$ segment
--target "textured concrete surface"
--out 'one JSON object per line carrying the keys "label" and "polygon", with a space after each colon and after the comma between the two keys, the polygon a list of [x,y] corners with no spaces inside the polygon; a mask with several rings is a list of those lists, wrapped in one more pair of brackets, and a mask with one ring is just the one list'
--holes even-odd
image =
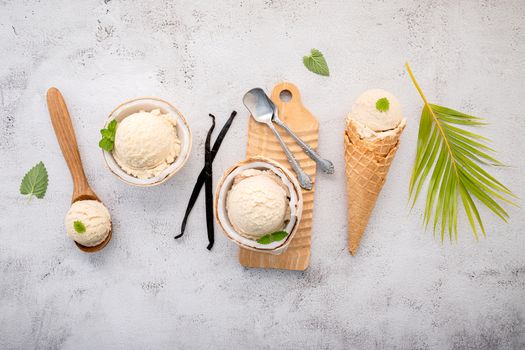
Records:
{"label": "textured concrete surface", "polygon": [[[514,349],[525,348],[525,217],[519,208],[509,208],[511,218],[508,226],[483,209],[488,236],[476,242],[462,214],[458,243],[443,243],[421,228],[421,204],[410,214],[407,208],[407,184],[414,155],[421,102],[402,65],[408,59],[430,100],[488,118],[491,124],[482,133],[491,137],[501,159],[512,167],[493,171],[521,197],[525,197],[524,158],[525,3],[519,0],[451,1],[116,1],[52,1],[0,0],[0,156],[2,172],[0,184],[0,349],[40,348],[44,349],[283,348]],[[203,143],[212,111],[222,125],[233,108],[241,112],[214,163],[215,178],[244,154],[247,115],[241,103],[242,93],[256,85],[270,90],[275,82],[287,79],[296,83],[302,90],[304,103],[321,121],[320,152],[335,162],[338,171],[331,177],[320,174],[317,183],[311,266],[306,272],[248,270],[237,264],[237,248],[217,232],[214,250],[207,252],[203,197],[190,217],[187,237],[174,241],[193,182],[203,163]],[[132,188],[118,181],[105,168],[97,143],[101,126],[110,110],[123,100],[142,95],[154,95],[170,100],[185,113],[194,131],[194,151],[185,169],[168,183],[149,189]],[[357,257],[347,254],[342,135],[345,115],[360,92],[376,86],[394,92],[403,104],[409,125]],[[82,254],[64,235],[63,221],[71,196],[71,179],[52,130],[45,102],[45,90],[53,84],[61,89],[69,105],[87,174],[94,188],[109,207],[114,221],[114,238],[102,253]],[[23,173],[41,159],[48,166],[50,183],[46,198],[29,203],[17,192]],[[333,76],[324,79],[305,70],[300,59],[312,46],[324,51]]]}

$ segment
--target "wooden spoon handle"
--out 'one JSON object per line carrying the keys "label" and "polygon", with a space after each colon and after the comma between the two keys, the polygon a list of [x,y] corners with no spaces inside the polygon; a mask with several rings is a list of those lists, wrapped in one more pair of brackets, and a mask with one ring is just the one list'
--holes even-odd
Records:
{"label": "wooden spoon handle", "polygon": [[51,120],[56,136],[72,177],[74,186],[73,195],[73,202],[83,195],[94,195],[89,185],[83,169],[76,138],[68,110],[62,95],[57,88],[53,87],[47,91],[47,102]]}

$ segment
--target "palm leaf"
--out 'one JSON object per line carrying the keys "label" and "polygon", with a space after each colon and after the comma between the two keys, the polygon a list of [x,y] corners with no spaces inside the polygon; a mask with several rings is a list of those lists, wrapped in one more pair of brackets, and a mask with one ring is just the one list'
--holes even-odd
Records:
{"label": "palm leaf", "polygon": [[515,205],[516,196],[505,186],[485,170],[481,165],[498,166],[504,165],[493,157],[494,150],[486,144],[491,140],[463,128],[464,126],[473,127],[486,125],[483,119],[448,108],[428,103],[407,62],[406,68],[424,103],[420,121],[415,162],[410,180],[409,189],[412,205],[414,206],[425,184],[427,184],[427,195],[425,203],[424,222],[425,228],[432,222],[434,235],[439,227],[442,242],[447,231],[450,240],[457,239],[457,222],[458,200],[459,197],[475,237],[478,238],[478,227],[482,234],[487,235],[477,206],[479,202],[506,222],[509,215],[499,202]]}

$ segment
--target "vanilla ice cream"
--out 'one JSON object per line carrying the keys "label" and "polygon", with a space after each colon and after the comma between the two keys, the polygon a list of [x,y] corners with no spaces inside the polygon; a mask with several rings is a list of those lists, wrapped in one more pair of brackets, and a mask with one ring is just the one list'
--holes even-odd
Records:
{"label": "vanilla ice cream", "polygon": [[403,119],[401,105],[394,95],[384,90],[378,89],[373,89],[365,92],[359,96],[352,107],[351,112],[348,117],[358,122],[362,127],[359,131],[363,137],[368,137],[380,132],[391,130],[397,127]]}
{"label": "vanilla ice cream", "polygon": [[154,177],[159,174],[175,161],[180,152],[181,144],[177,134],[177,128],[175,119],[169,114],[162,114],[159,109],[155,109],[150,112],[142,111],[132,114],[124,118],[118,125],[115,136],[113,155],[114,159],[122,169],[129,174],[138,178],[145,179]]}
{"label": "vanilla ice cream", "polygon": [[81,200],[73,203],[66,216],[65,223],[67,235],[81,245],[89,247],[95,246],[103,242],[108,235],[111,229],[111,219],[110,214],[106,207],[101,202],[94,200]]}
{"label": "vanilla ice cream", "polygon": [[237,232],[243,236],[255,240],[267,234],[282,230],[290,220],[289,194],[287,188],[279,177],[271,171],[267,170],[263,171],[255,169],[249,169],[240,173],[235,179],[232,187],[228,193],[226,201],[226,208],[228,217],[232,225]]}

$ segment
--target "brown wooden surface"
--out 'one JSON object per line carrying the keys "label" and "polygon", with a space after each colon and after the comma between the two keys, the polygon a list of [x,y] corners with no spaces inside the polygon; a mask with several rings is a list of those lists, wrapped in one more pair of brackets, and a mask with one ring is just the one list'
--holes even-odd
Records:
{"label": "brown wooden surface", "polygon": [[[312,179],[314,185],[311,191],[303,190],[304,209],[299,229],[286,252],[280,255],[274,255],[256,252],[240,248],[239,261],[243,266],[257,268],[269,268],[293,270],[304,270],[308,267],[310,258],[311,234],[313,211],[313,204],[315,187],[316,163],[308,157],[289,135],[282,128],[275,126],[302,167]],[[319,125],[317,120],[302,104],[299,91],[296,86],[290,83],[285,82],[279,84],[274,87],[271,98],[278,108],[279,117],[300,137],[314,148],[318,146],[318,133]],[[249,118],[248,134],[247,157],[261,155],[275,160],[293,172],[288,161],[277,140],[271,131],[266,125],[255,122],[254,118]],[[281,101],[279,96],[281,92],[286,90],[290,91],[293,97],[287,102]]]}
{"label": "brown wooden surface", "polygon": [[[73,187],[72,203],[81,200],[94,200],[101,201],[90,187],[84,172],[79,152],[75,134],[66,104],[62,95],[57,88],[52,87],[47,92],[47,102],[51,120],[56,136],[72,177],[74,189]],[[87,252],[94,252],[99,250],[106,246],[112,236],[111,230],[107,237],[103,242],[96,246],[90,247],[83,246],[75,242],[80,250]]]}

